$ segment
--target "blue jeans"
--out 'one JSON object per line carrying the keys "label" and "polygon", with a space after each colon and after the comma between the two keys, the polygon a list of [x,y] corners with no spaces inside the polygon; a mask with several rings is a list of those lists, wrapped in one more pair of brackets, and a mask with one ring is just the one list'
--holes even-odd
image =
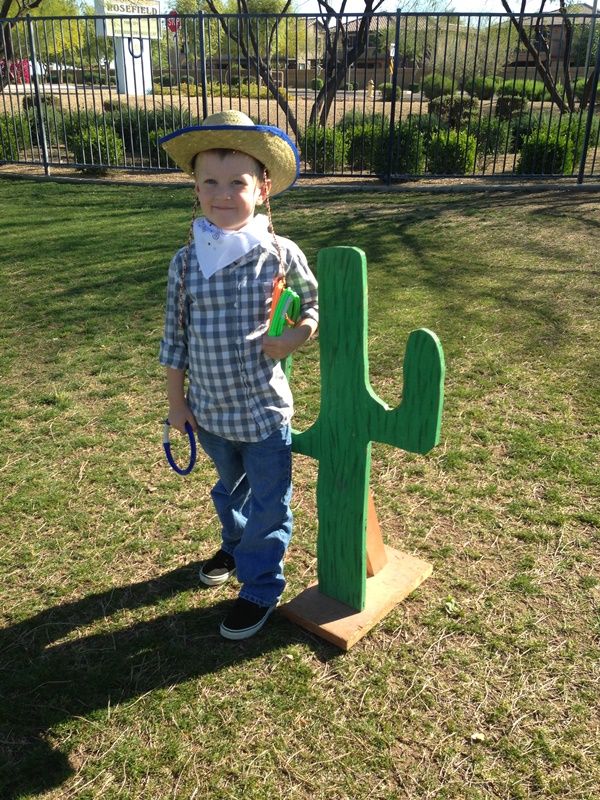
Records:
{"label": "blue jeans", "polygon": [[292,533],[291,491],[291,428],[287,424],[261,442],[233,442],[199,428],[198,436],[201,446],[214,463],[219,479],[210,493],[222,526],[222,549],[234,557],[238,579],[242,585],[240,597],[265,607],[275,604],[285,588],[283,561]]}

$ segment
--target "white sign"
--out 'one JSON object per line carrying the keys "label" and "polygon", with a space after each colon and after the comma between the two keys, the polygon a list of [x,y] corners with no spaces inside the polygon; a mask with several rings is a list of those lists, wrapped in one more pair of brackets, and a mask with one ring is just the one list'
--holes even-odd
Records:
{"label": "white sign", "polygon": [[98,15],[110,17],[115,14],[118,18],[108,18],[104,20],[98,20],[98,33],[107,37],[116,37],[146,39],[160,39],[160,26],[158,16],[160,12],[160,0],[140,0],[140,2],[120,2],[116,0],[95,0],[95,10]]}

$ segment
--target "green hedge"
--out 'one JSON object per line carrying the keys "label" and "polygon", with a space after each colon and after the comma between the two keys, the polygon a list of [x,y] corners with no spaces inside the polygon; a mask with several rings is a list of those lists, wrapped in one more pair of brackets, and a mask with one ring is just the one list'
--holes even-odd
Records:
{"label": "green hedge", "polygon": [[459,128],[468,121],[472,113],[476,112],[479,108],[480,102],[478,98],[469,96],[468,94],[458,92],[452,95],[446,95],[434,98],[429,103],[429,113],[438,117],[452,128]]}
{"label": "green hedge", "polygon": [[390,101],[395,98],[399,100],[401,93],[400,89],[397,85],[395,91],[392,83],[381,83],[377,88],[381,93],[383,101]]}
{"label": "green hedge", "polygon": [[389,121],[384,127],[370,123],[354,127],[347,138],[346,158],[352,170],[360,172],[375,172],[377,163],[380,159],[380,151],[383,142],[389,138]]}
{"label": "green hedge", "polygon": [[530,108],[530,103],[525,97],[513,95],[502,95],[497,98],[495,109],[495,115],[502,119],[509,120],[517,116],[522,116],[528,113]]}
{"label": "green hedge", "polygon": [[31,145],[30,120],[27,114],[19,114],[14,116],[10,114],[2,114],[0,117],[0,161],[17,161],[21,151],[27,148]]}
{"label": "green hedge", "polygon": [[124,162],[124,149],[122,139],[106,119],[100,115],[94,118],[91,114],[86,120],[84,115],[80,115],[77,122],[72,122],[67,131],[67,145],[73,154],[75,161],[82,165],[83,171],[101,174],[106,173],[111,166],[122,166]]}
{"label": "green hedge", "polygon": [[510,138],[510,127],[507,121],[496,117],[483,117],[479,122],[478,118],[472,125],[470,130],[471,134],[475,136],[477,141],[477,154],[481,156],[487,156],[506,152],[509,146]]}
{"label": "green hedge", "polygon": [[313,171],[318,173],[333,172],[345,166],[348,142],[340,128],[324,128],[313,125],[307,128],[300,142],[300,148],[302,155]]}
{"label": "green hedge", "polygon": [[467,79],[463,82],[463,90],[482,100],[491,99],[498,88],[500,82],[491,77],[477,77],[473,78]]}
{"label": "green hedge", "polygon": [[[531,79],[526,80],[522,79],[512,80],[514,79],[508,79],[504,81],[502,86],[499,86],[496,93],[503,96],[510,96],[523,97],[531,101],[537,101],[548,100],[550,96],[543,82],[539,79],[535,80]],[[558,93],[562,96],[564,93],[564,87],[558,82],[556,86]]]}
{"label": "green hedge", "polygon": [[427,154],[429,173],[443,175],[462,175],[473,172],[475,164],[476,140],[473,136],[468,136],[466,131],[459,132],[451,130],[447,132],[441,131],[430,141]]}
{"label": "green hedge", "polygon": [[571,137],[561,133],[555,128],[548,130],[538,131],[523,143],[516,171],[521,174],[543,175],[562,174],[568,174],[572,173],[575,161],[575,144]]}
{"label": "green hedge", "polygon": [[[417,125],[412,125],[408,120],[395,126],[392,143],[391,166],[391,175],[421,174],[425,171],[426,149],[424,137]],[[387,174],[389,161],[388,148],[389,130],[388,137],[385,142],[385,146],[380,147],[376,152],[375,171],[379,174]]]}
{"label": "green hedge", "polygon": [[409,120],[395,125],[393,139],[390,143],[390,132],[389,123],[386,119],[384,126],[368,124],[354,129],[347,146],[347,161],[354,171],[374,172],[379,175],[387,175],[390,167],[392,173],[397,175],[412,174],[420,174],[424,172],[426,149],[424,137],[416,123]]}
{"label": "green hedge", "polygon": [[459,88],[457,82],[446,76],[442,79],[441,75],[437,75],[430,74],[423,79],[421,87],[421,91],[427,99],[431,100],[436,97],[444,95],[450,95]]}
{"label": "green hedge", "polygon": [[150,151],[149,155],[152,164],[158,167],[165,167],[176,168],[177,165],[161,146],[159,141],[167,132],[159,128],[158,130],[150,132],[149,138],[150,144]]}

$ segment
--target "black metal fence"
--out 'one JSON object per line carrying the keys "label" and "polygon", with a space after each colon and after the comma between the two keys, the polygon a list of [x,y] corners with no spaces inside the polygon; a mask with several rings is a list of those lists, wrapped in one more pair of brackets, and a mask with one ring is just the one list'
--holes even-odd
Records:
{"label": "black metal fence", "polygon": [[385,180],[457,176],[492,177],[513,180],[565,177],[581,180],[600,177],[600,108],[597,95],[600,70],[600,15],[529,15],[512,19],[509,15],[405,14],[348,15],[327,18],[303,15],[165,15],[135,16],[35,17],[0,21],[0,164],[40,165],[47,171],[68,166],[90,171],[121,170],[166,171],[174,168],[158,144],[160,136],[224,108],[239,108],[258,122],[279,125],[297,142],[302,156],[302,174],[362,178],[376,175]]}

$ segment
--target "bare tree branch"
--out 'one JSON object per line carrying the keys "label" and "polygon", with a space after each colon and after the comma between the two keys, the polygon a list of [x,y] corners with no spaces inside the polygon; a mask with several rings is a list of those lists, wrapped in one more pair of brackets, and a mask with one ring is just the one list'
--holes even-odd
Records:
{"label": "bare tree branch", "polygon": [[[517,32],[520,40],[533,60],[537,70],[552,100],[563,114],[574,110],[573,93],[570,93],[571,101],[568,96],[564,100],[560,94],[555,80],[541,56],[541,49],[531,39],[525,28],[524,21],[525,0],[522,0],[520,13],[518,18],[514,13],[506,0],[501,0],[502,4]],[[542,26],[542,19],[545,0],[542,0],[537,17],[536,30]],[[566,61],[563,53],[564,72],[568,74],[570,50],[569,46]],[[567,17],[563,16],[563,21]]]}
{"label": "bare tree branch", "polygon": [[[310,117],[309,124],[317,124],[325,126],[329,111],[335,97],[335,92],[344,85],[349,69],[366,50],[371,23],[373,16],[385,0],[365,0],[365,8],[362,13],[356,34],[354,45],[350,51],[347,47],[347,33],[343,22],[346,0],[343,0],[340,12],[335,11],[327,0],[317,0],[321,10],[321,18],[326,32],[326,51],[324,84],[317,96]],[[343,59],[340,64],[339,57],[340,51],[343,55]]]}

